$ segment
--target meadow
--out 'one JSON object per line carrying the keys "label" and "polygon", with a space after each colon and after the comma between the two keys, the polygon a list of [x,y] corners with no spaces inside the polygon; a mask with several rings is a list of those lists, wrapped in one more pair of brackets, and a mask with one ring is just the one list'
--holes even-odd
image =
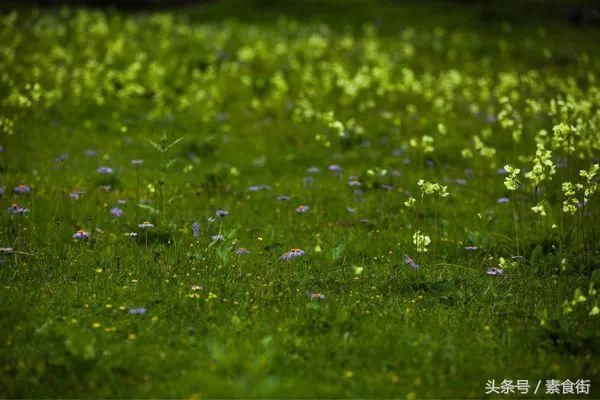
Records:
{"label": "meadow", "polygon": [[60,7],[1,9],[0,22],[0,395],[4,398],[266,398],[483,398],[494,379],[498,398],[557,398],[552,382],[571,397],[600,398],[600,275],[598,198],[600,131],[600,32],[595,28],[486,12],[485,20],[477,7],[458,4],[449,13],[434,2],[273,2],[284,6],[268,8],[258,1],[222,1],[184,9],[144,12]]}

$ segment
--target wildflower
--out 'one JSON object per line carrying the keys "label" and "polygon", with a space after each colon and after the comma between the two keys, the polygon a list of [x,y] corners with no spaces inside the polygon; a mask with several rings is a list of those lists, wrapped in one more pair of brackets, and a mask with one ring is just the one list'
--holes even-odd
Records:
{"label": "wildflower", "polygon": [[473,251],[478,250],[478,247],[476,246],[470,245],[472,246],[465,246],[464,249],[468,251]]}
{"label": "wildflower", "polygon": [[314,182],[314,178],[312,176],[308,176],[308,177],[303,178],[303,182],[304,186],[309,186]]}
{"label": "wildflower", "polygon": [[428,251],[427,246],[431,243],[431,239],[429,236],[422,234],[420,230],[417,230],[413,235],[413,243],[416,247],[416,251],[419,253],[423,253]]}
{"label": "wildflower", "polygon": [[467,185],[467,180],[463,178],[458,178],[454,181],[459,185]]}
{"label": "wildflower", "polygon": [[353,214],[356,213],[356,209],[351,207],[346,207],[346,211],[349,213]]}
{"label": "wildflower", "polygon": [[280,201],[287,201],[291,200],[291,197],[286,195],[281,195],[277,197],[277,200]]}
{"label": "wildflower", "polygon": [[341,166],[336,164],[333,164],[328,167],[328,169],[331,171],[336,175],[338,175],[342,172],[343,168]]}
{"label": "wildflower", "polygon": [[84,230],[79,230],[74,234],[72,235],[73,239],[89,239],[90,237],[89,233]]}
{"label": "wildflower", "polygon": [[17,204],[12,204],[8,209],[9,214],[14,215],[23,215],[30,211],[28,210],[30,209],[24,208],[22,207]]}
{"label": "wildflower", "polygon": [[309,291],[305,291],[305,295],[309,297],[311,300],[315,300],[322,301],[326,300],[326,296],[324,294],[320,293],[313,293]]}
{"label": "wildflower", "polygon": [[68,153],[61,153],[55,160],[55,162],[60,163],[60,162],[64,162],[67,158],[68,160]]}
{"label": "wildflower", "polygon": [[0,248],[0,254],[12,254],[14,253],[14,249],[9,247],[5,247],[7,248]]}
{"label": "wildflower", "polygon": [[254,192],[262,191],[271,190],[271,186],[263,184],[262,185],[258,185],[250,186],[248,189],[249,191]]}
{"label": "wildflower", "polygon": [[280,258],[282,260],[290,260],[300,256],[302,256],[306,253],[304,251],[298,248],[293,248],[288,252],[283,254]]}
{"label": "wildflower", "polygon": [[531,181],[536,187],[546,179],[551,180],[553,175],[556,173],[556,167],[552,160],[552,150],[545,150],[543,143],[538,143],[536,152],[536,156],[534,160],[534,164],[531,171],[527,172],[525,175],[526,178]]}
{"label": "wildflower", "polygon": [[126,204],[126,200],[122,199],[120,199],[116,202],[120,205],[122,205]]}
{"label": "wildflower", "polygon": [[149,229],[154,227],[154,225],[150,222],[146,221],[138,225],[138,227],[145,230],[145,229]]}
{"label": "wildflower", "polygon": [[78,200],[83,196],[84,192],[76,191],[69,193],[69,197],[75,200]]}
{"label": "wildflower", "polygon": [[147,311],[147,309],[143,307],[138,307],[140,308],[135,308],[129,309],[128,313],[131,315],[142,315],[146,313]]}
{"label": "wildflower", "polygon": [[447,190],[447,186],[443,186],[438,183],[433,183],[420,179],[417,183],[421,190],[421,195],[432,195],[437,194],[441,197],[446,197],[450,194]]}
{"label": "wildflower", "polygon": [[297,207],[295,211],[297,212],[295,213],[302,214],[306,212],[309,211],[310,207],[306,205],[301,205]]}
{"label": "wildflower", "polygon": [[216,211],[216,215],[218,218],[222,218],[228,216],[229,214],[230,213],[226,210],[222,209]]}
{"label": "wildflower", "polygon": [[197,237],[199,236],[200,226],[198,222],[193,222],[192,225],[192,229],[193,237]]}
{"label": "wildflower", "polygon": [[219,234],[215,235],[212,235],[211,237],[213,241],[221,241],[225,240],[225,238],[223,234]]}
{"label": "wildflower", "polygon": [[29,193],[31,189],[29,186],[21,184],[22,185],[17,186],[14,188],[14,192],[18,194],[24,194]]}
{"label": "wildflower", "polygon": [[3,196],[5,193],[5,187],[1,186],[0,187],[0,196]]}
{"label": "wildflower", "polygon": [[404,254],[403,257],[403,263],[409,266],[414,269],[416,269],[420,268],[420,266],[414,262],[414,260],[410,257],[408,255]]}
{"label": "wildflower", "polygon": [[358,187],[362,186],[361,182],[357,180],[350,180],[348,183],[349,186],[352,187]]}
{"label": "wildflower", "polygon": [[540,215],[541,216],[546,216],[547,214],[546,208],[545,207],[545,203],[544,201],[540,201],[538,204],[530,208],[535,213]]}
{"label": "wildflower", "polygon": [[502,204],[510,202],[510,198],[506,197],[501,197],[496,200],[496,201],[498,204]]}
{"label": "wildflower", "polygon": [[521,183],[518,177],[521,171],[520,169],[516,168],[509,164],[508,164],[503,167],[506,172],[507,176],[505,177],[504,184],[507,189],[511,191],[515,191]]}
{"label": "wildflower", "polygon": [[239,248],[236,250],[236,254],[239,255],[243,255],[251,253],[246,249],[244,248]]}
{"label": "wildflower", "polygon": [[112,188],[112,186],[110,185],[101,185],[100,188],[102,190],[105,192],[110,192]]}
{"label": "wildflower", "polygon": [[203,290],[203,287],[199,285],[192,285],[191,288],[192,291],[199,291]]}
{"label": "wildflower", "polygon": [[555,149],[561,149],[570,154],[575,151],[575,144],[577,141],[576,135],[577,136],[581,135],[573,125],[568,125],[564,123],[559,124],[554,126],[553,129],[552,147]]}
{"label": "wildflower", "polygon": [[504,272],[503,268],[491,267],[487,269],[486,273],[489,275],[495,276],[498,275],[502,275]]}
{"label": "wildflower", "polygon": [[144,160],[138,159],[133,159],[135,160],[131,160],[131,165],[135,166],[139,166],[143,164],[144,162]]}
{"label": "wildflower", "polygon": [[110,212],[112,216],[117,218],[121,217],[124,213],[123,210],[118,207],[114,207],[110,209]]}
{"label": "wildflower", "polygon": [[382,184],[381,183],[380,188],[387,191],[392,191],[393,189],[393,185],[387,184]]}
{"label": "wildflower", "polygon": [[416,199],[414,197],[410,196],[404,203],[405,206],[409,208],[411,208],[415,205],[416,201]]}
{"label": "wildflower", "polygon": [[128,233],[128,234],[130,238],[134,238],[138,237],[138,233],[136,232],[132,232]]}
{"label": "wildflower", "polygon": [[311,174],[319,173],[320,171],[320,169],[318,167],[314,166],[310,167],[307,170],[308,173],[313,173]]}
{"label": "wildflower", "polygon": [[97,169],[96,171],[101,174],[111,174],[113,173],[113,169],[110,167],[106,166],[102,166],[98,168]]}
{"label": "wildflower", "polygon": [[214,224],[215,219],[213,217],[209,217],[208,216],[207,221],[212,224],[213,222]]}

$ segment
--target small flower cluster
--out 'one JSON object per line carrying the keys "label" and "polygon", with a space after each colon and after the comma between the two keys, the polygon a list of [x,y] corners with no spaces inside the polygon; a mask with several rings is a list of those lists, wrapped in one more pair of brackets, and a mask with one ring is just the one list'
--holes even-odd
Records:
{"label": "small flower cluster", "polygon": [[280,258],[282,260],[290,260],[304,255],[305,253],[304,251],[298,248],[293,248],[288,252],[284,253]]}

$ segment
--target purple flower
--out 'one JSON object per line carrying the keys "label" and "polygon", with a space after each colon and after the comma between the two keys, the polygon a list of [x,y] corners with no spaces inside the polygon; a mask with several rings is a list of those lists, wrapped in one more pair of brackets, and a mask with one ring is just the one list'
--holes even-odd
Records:
{"label": "purple flower", "polygon": [[22,185],[17,186],[14,188],[14,192],[18,194],[24,194],[29,193],[31,189],[29,186],[21,184]]}
{"label": "purple flower", "polygon": [[313,293],[309,291],[305,291],[305,295],[311,299],[311,300],[315,300],[322,301],[326,300],[326,296],[324,294],[320,293]]}
{"label": "purple flower", "polygon": [[84,192],[76,191],[69,193],[69,197],[75,200],[78,200],[83,196]]}
{"label": "purple flower", "polygon": [[114,207],[110,209],[110,212],[112,216],[117,218],[121,217],[124,213],[123,210],[118,207]]}
{"label": "purple flower", "polygon": [[229,214],[229,212],[228,211],[224,209],[221,209],[216,211],[216,215],[218,218],[222,218],[228,216]]}
{"label": "purple flower", "polygon": [[306,253],[304,251],[298,248],[293,248],[295,249],[292,249],[288,252],[283,254],[280,258],[282,260],[290,260],[300,256],[302,256]]}
{"label": "purple flower", "polygon": [[135,308],[129,309],[128,313],[131,315],[142,315],[146,313],[147,311],[147,309],[143,307],[138,307],[140,308]]}
{"label": "purple flower", "polygon": [[74,234],[72,235],[73,239],[83,239],[81,240],[89,239],[90,237],[89,233],[83,230],[79,230]]}
{"label": "purple flower", "polygon": [[254,192],[262,191],[271,190],[271,186],[262,184],[263,185],[258,185],[250,186],[248,189],[249,191]]}
{"label": "purple flower", "polygon": [[192,229],[193,237],[197,237],[199,236],[200,226],[198,222],[193,222],[192,225]]}
{"label": "purple flower", "polygon": [[0,189],[0,196],[3,196],[5,193],[5,187],[1,186]]}
{"label": "purple flower", "polygon": [[133,159],[135,160],[131,160],[131,165],[135,166],[139,166],[143,164],[144,162],[144,160],[138,159]]}
{"label": "purple flower", "polygon": [[500,175],[506,175],[507,171],[506,171],[503,166],[501,169],[500,167],[497,171],[497,174]]}
{"label": "purple flower", "polygon": [[314,182],[314,178],[312,176],[308,176],[308,177],[303,178],[303,182],[304,186],[309,186]]}
{"label": "purple flower", "polygon": [[98,168],[97,169],[96,171],[101,174],[111,174],[113,173],[113,169],[110,167],[106,166],[102,166]]}
{"label": "purple flower", "polygon": [[23,215],[30,211],[28,210],[30,209],[24,208],[22,207],[17,204],[12,204],[8,209],[9,214],[14,215]]}
{"label": "purple flower", "polygon": [[393,185],[387,184],[383,184],[379,187],[382,189],[388,191],[392,191],[393,189]]}
{"label": "purple flower", "polygon": [[328,166],[328,169],[334,173],[334,174],[338,175],[342,172],[343,168],[340,165],[334,164]]}
{"label": "purple flower", "polygon": [[510,202],[510,199],[507,197],[502,197],[498,198],[496,202],[499,204],[502,204]]}
{"label": "purple flower", "polygon": [[495,276],[498,275],[502,275],[504,272],[504,270],[500,268],[495,267],[491,267],[487,269],[486,273],[489,275]]}
{"label": "purple flower", "polygon": [[410,257],[408,255],[404,254],[403,257],[403,263],[409,266],[413,269],[417,269],[421,267],[420,266],[414,262],[414,260]]}
{"label": "purple flower", "polygon": [[300,214],[307,213],[305,212],[309,211],[310,207],[306,205],[301,205],[297,207],[295,211],[296,211],[296,213]]}
{"label": "purple flower", "polygon": [[246,249],[244,248],[239,248],[236,250],[236,254],[239,255],[243,255],[251,253]]}
{"label": "purple flower", "polygon": [[465,246],[464,249],[468,251],[473,251],[478,250],[478,247],[476,246],[472,246],[472,245],[470,246]]}
{"label": "purple flower", "polygon": [[496,115],[491,114],[486,117],[487,122],[492,123],[496,122],[497,120],[497,119]]}

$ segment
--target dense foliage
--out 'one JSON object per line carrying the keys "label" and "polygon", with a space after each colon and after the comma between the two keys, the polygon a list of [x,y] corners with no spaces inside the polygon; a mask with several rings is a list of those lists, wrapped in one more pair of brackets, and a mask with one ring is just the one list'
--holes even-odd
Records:
{"label": "dense foliage", "polygon": [[207,12],[134,14],[74,9],[10,11],[0,15],[0,184],[1,188],[0,265],[0,393],[6,397],[145,397],[319,396],[482,397],[487,379],[592,379],[600,377],[598,194],[600,134],[600,66],[592,32],[562,26],[462,25],[440,22],[411,25],[410,19],[341,26],[290,17],[258,21],[220,20],[217,5]]}

